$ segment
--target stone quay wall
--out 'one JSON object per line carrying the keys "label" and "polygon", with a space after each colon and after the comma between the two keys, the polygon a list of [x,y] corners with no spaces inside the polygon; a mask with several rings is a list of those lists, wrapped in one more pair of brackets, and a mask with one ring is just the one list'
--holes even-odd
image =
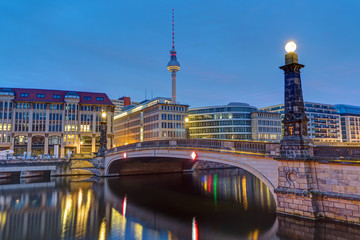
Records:
{"label": "stone quay wall", "polygon": [[357,227],[350,224],[342,224],[334,222],[322,221],[310,221],[298,218],[290,217],[279,215],[277,218],[279,224],[277,234],[281,239],[286,239],[309,240],[327,239],[346,240],[354,240],[359,239],[360,233],[360,228]]}
{"label": "stone quay wall", "polygon": [[309,161],[279,160],[279,186],[276,190],[278,205],[276,210],[280,213],[295,215],[312,219],[324,218],[358,224],[360,224],[360,162],[347,160],[318,160]]}

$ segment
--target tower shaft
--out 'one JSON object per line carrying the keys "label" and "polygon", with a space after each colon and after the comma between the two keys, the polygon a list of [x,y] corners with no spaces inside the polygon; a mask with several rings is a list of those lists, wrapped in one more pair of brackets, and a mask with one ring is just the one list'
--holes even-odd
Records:
{"label": "tower shaft", "polygon": [[176,73],[174,70],[171,74],[172,80],[172,102],[175,103],[176,103]]}

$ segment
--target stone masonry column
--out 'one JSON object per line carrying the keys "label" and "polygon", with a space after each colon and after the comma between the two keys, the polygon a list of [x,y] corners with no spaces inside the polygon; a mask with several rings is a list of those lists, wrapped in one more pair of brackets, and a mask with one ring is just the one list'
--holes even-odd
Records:
{"label": "stone masonry column", "polygon": [[32,134],[28,134],[28,138],[27,149],[27,156],[31,156],[32,144]]}
{"label": "stone masonry column", "polygon": [[44,154],[48,154],[49,152],[49,135],[47,134],[45,134],[44,150]]}
{"label": "stone masonry column", "polygon": [[91,152],[95,152],[96,146],[96,134],[92,134],[92,139]]}
{"label": "stone masonry column", "polygon": [[285,115],[283,120],[284,130],[284,136],[280,143],[280,156],[278,159],[279,185],[275,192],[277,195],[277,212],[286,214],[295,215],[306,218],[315,219],[321,216],[317,200],[313,193],[317,191],[318,188],[314,171],[313,142],[308,136],[307,122],[308,122],[305,112],[301,82],[300,71],[304,66],[298,63],[298,55],[294,52],[297,45],[293,42],[289,42],[285,48],[288,52],[285,56],[285,65],[279,68],[284,71],[285,89],[284,99]]}
{"label": "stone masonry column", "polygon": [[64,158],[65,156],[65,149],[64,145],[65,145],[64,139],[64,135],[62,133],[60,143],[60,158]]}

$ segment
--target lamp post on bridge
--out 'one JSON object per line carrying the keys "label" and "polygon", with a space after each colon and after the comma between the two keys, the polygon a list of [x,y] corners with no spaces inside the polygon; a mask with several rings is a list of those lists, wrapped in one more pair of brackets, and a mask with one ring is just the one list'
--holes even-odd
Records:
{"label": "lamp post on bridge", "polygon": [[287,53],[285,56],[285,65],[280,67],[284,72],[285,88],[284,104],[285,110],[285,114],[283,122],[284,128],[284,136],[280,144],[280,157],[288,159],[307,159],[313,156],[312,148],[313,142],[308,135],[308,131],[307,126],[308,118],[306,117],[303,97],[300,73],[300,69],[304,67],[304,65],[298,63],[298,57],[295,52],[296,48],[296,44],[291,41],[286,44],[285,49]]}
{"label": "lamp post on bridge", "polygon": [[102,112],[101,116],[100,129],[100,146],[98,150],[98,156],[104,156],[107,149],[106,144],[107,146],[106,129],[106,120],[107,114],[106,112]]}

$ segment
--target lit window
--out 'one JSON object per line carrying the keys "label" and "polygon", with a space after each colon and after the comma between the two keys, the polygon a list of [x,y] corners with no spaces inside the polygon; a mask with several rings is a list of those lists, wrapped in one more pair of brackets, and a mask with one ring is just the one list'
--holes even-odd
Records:
{"label": "lit window", "polygon": [[21,92],[20,97],[28,97],[30,95],[27,93],[22,93]]}
{"label": "lit window", "polygon": [[61,99],[61,96],[56,94],[54,94],[53,97],[55,99]]}
{"label": "lit window", "polygon": [[45,98],[45,94],[37,94],[37,98]]}

